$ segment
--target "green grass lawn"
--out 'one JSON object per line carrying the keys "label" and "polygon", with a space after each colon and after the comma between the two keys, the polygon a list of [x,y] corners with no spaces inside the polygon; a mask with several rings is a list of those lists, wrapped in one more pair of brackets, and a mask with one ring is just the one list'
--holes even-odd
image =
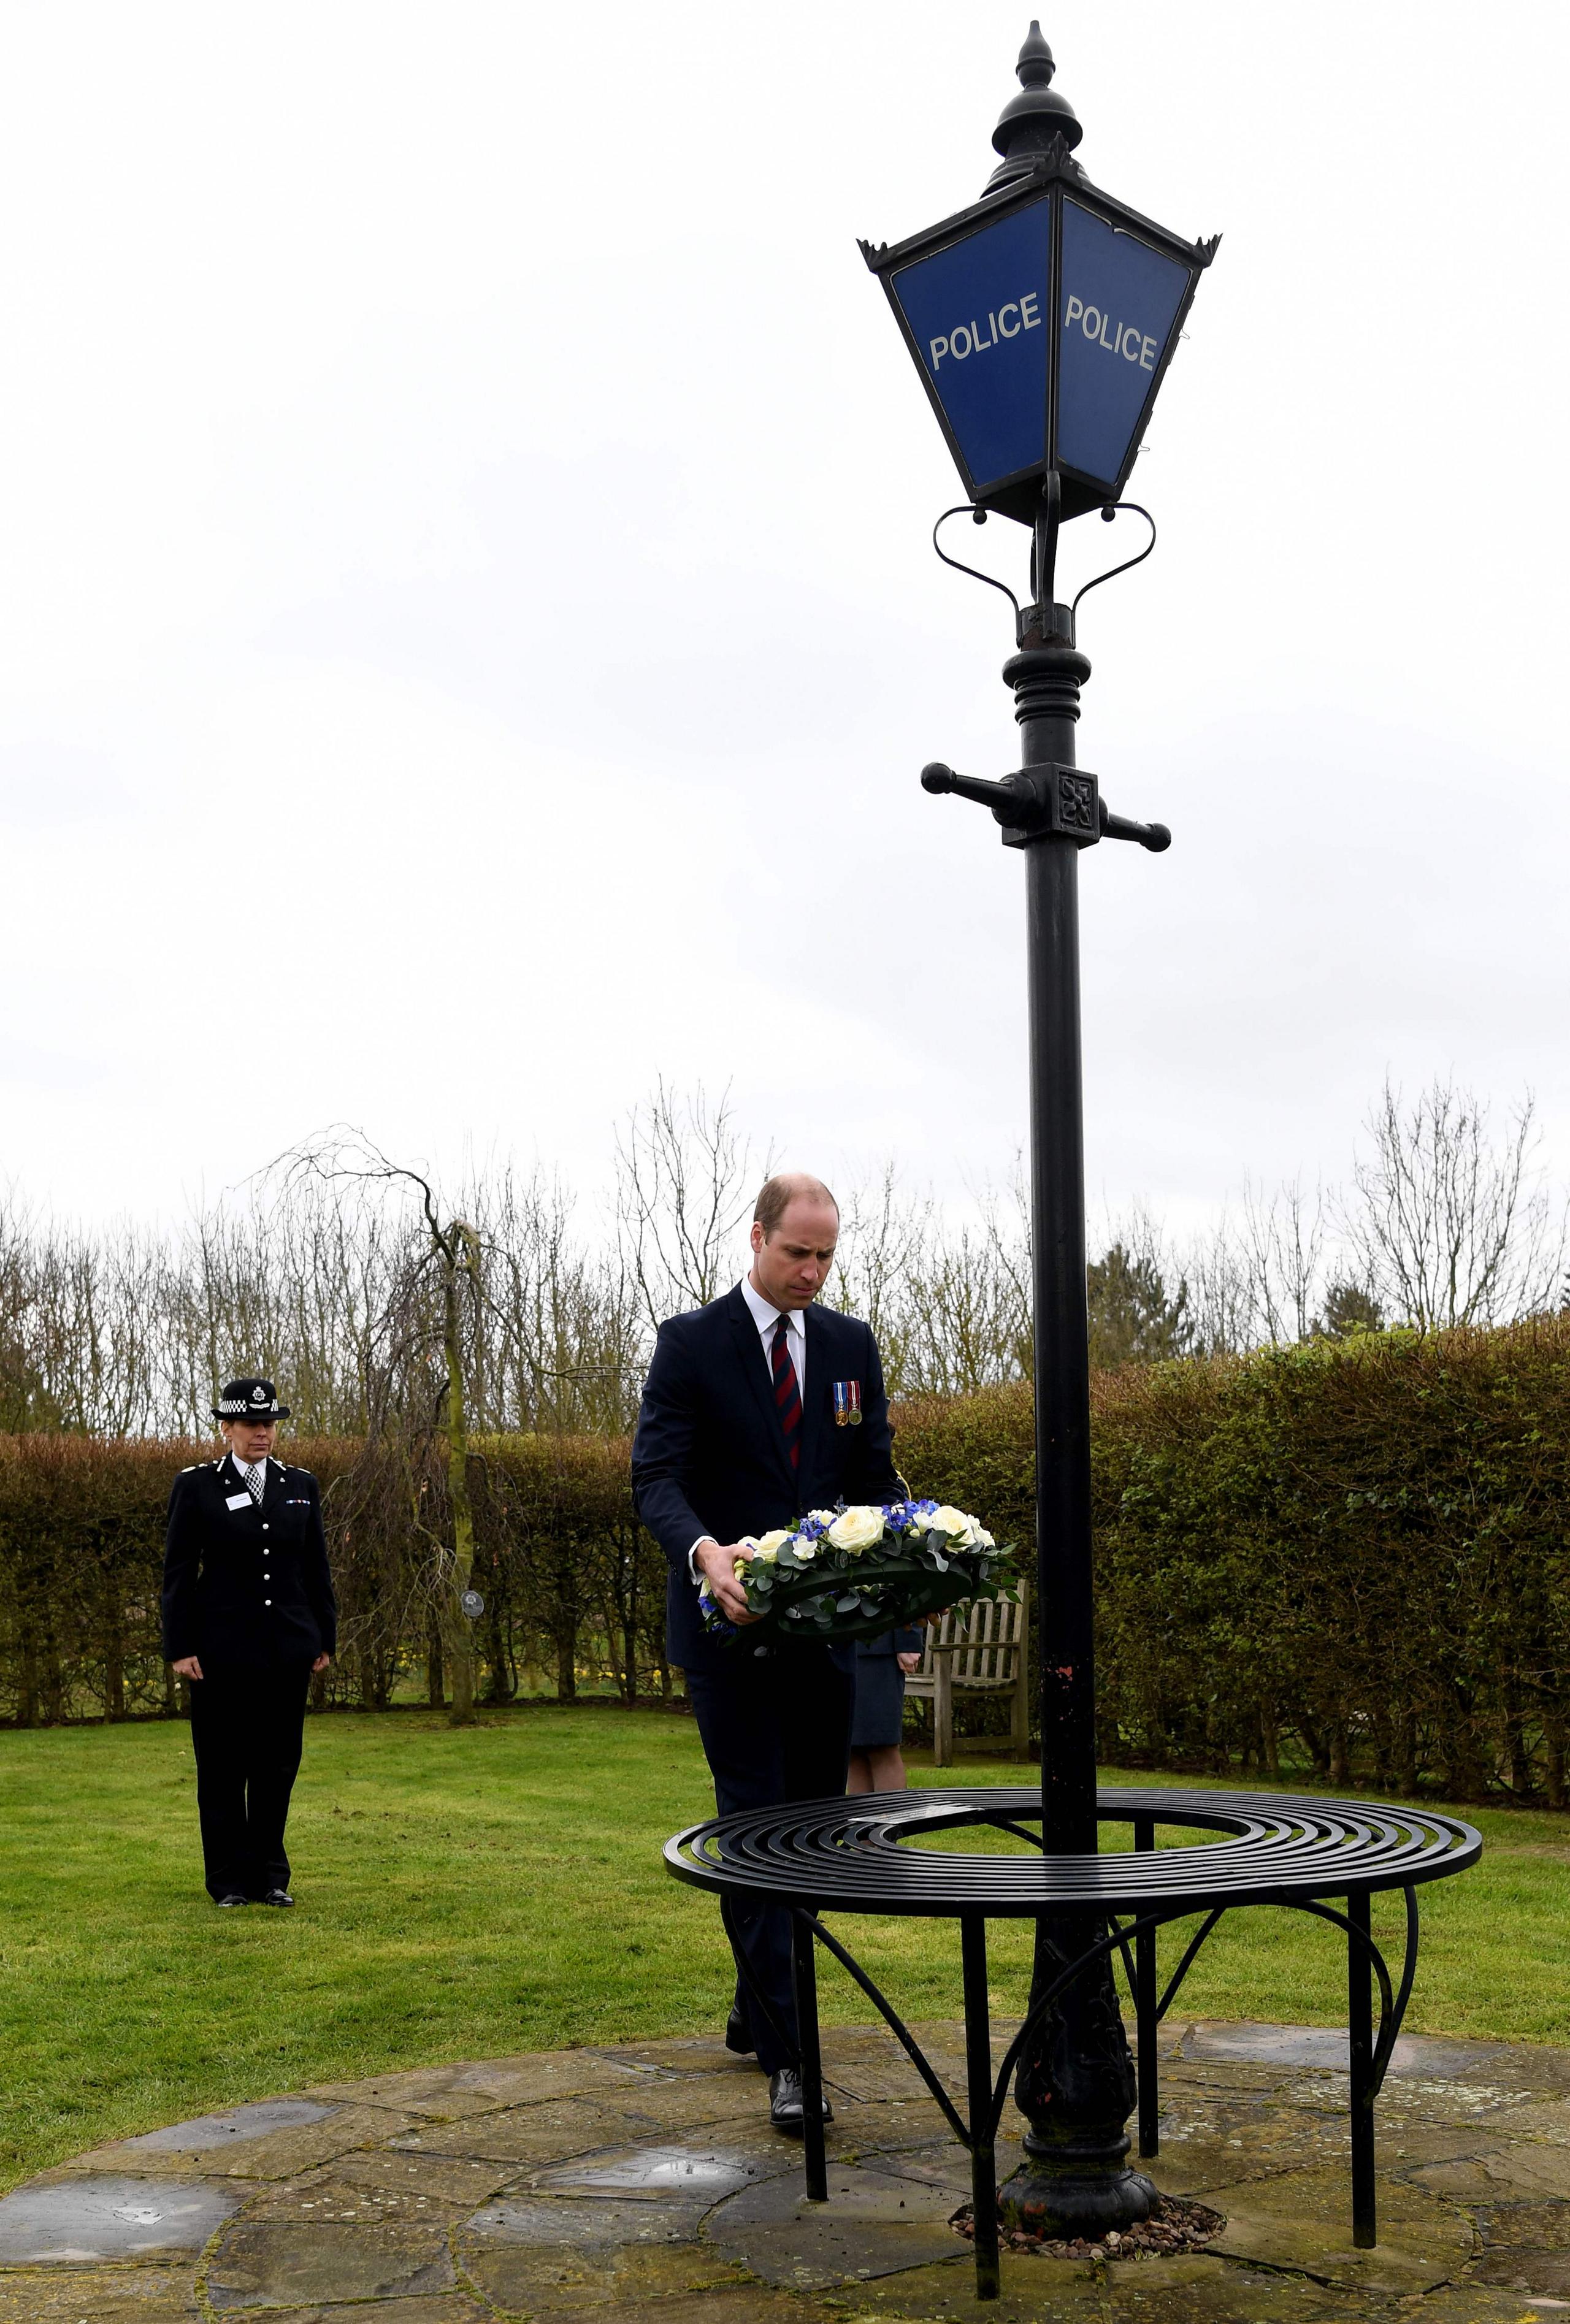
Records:
{"label": "green grass lawn", "polygon": [[[6,2183],[98,2141],[303,2083],[459,2057],[713,2029],[722,2022],[731,1984],[714,1903],[664,1874],[660,1842],[712,1808],[697,1734],[686,1718],[590,1707],[495,1712],[467,1732],[423,1712],[312,1720],[290,1832],[299,1909],[218,1914],[202,1893],[189,1729],[176,1723],[0,1734],[0,2178]],[[1479,1868],[1424,1893],[1425,1948],[1408,2022],[1412,2030],[1570,2043],[1570,1822],[1556,1815],[1476,1812],[1490,1847]],[[1188,2015],[1344,2022],[1344,1955],[1337,1932],[1298,1915],[1262,1910],[1224,1921],[1184,1989]],[[957,1939],[951,1923],[842,1922],[840,1931],[909,2016],[957,2015]],[[1026,1931],[994,1926],[994,1991],[1001,2012],[1019,2008],[1028,1966]],[[870,2005],[826,1961],[819,1974],[825,2019],[864,2023]],[[1029,1772],[977,1759],[941,1779],[1008,1784]],[[1399,1903],[1375,1906],[1381,1925],[1394,1932]],[[939,1780],[916,1764],[913,1783]]]}

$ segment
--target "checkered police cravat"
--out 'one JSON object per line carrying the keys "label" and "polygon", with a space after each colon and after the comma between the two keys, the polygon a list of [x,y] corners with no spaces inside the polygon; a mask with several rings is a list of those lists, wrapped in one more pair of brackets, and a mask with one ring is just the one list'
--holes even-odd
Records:
{"label": "checkered police cravat", "polygon": [[776,1401],[793,1471],[799,1468],[802,1410],[797,1372],[790,1351],[788,1319],[782,1315],[778,1320],[772,1340],[771,1360]]}
{"label": "checkered police cravat", "polygon": [[255,1503],[260,1506],[263,1499],[264,1488],[264,1469],[262,1463],[249,1464],[240,1462],[236,1457],[236,1464]]}

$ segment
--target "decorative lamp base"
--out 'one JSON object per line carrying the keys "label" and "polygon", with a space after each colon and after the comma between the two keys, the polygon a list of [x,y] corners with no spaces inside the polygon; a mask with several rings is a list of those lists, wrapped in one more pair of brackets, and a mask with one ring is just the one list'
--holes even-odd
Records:
{"label": "decorative lamp base", "polygon": [[1122,2231],[1150,2217],[1160,2199],[1151,2179],[1123,2163],[1131,2142],[1119,2127],[1115,2135],[1097,2143],[1078,2129],[1056,2137],[1030,2131],[1023,2140],[1027,2159],[998,2191],[999,2215],[1006,2227],[1047,2240],[1080,2238],[1099,2241],[1110,2231]]}
{"label": "decorative lamp base", "polygon": [[1151,2180],[1127,2164],[1131,2143],[1125,2126],[1135,2106],[1137,2081],[1108,1955],[1085,1958],[1107,1935],[1104,1922],[1045,1914],[1037,1923],[1035,1989],[1042,1993],[1068,1973],[1069,1980],[1024,2046],[1015,2082],[1015,2102],[1026,2118],[1025,2161],[1000,2190],[999,2212],[1007,2226],[1046,2239],[1101,2237],[1150,2218],[1159,2199]]}

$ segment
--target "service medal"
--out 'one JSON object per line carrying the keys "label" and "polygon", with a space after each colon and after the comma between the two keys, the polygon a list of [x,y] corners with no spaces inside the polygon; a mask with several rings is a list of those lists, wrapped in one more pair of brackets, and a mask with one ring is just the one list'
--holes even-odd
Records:
{"label": "service medal", "polygon": [[860,1425],[863,1418],[860,1380],[852,1379],[833,1382],[833,1394],[836,1425]]}

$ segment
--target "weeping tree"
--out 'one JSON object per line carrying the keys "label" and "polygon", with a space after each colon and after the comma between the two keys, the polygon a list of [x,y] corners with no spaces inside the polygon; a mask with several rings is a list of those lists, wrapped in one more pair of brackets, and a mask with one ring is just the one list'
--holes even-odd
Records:
{"label": "weeping tree", "polygon": [[426,1463],[415,1457],[408,1464],[414,1527],[429,1545],[428,1611],[451,1693],[449,1720],[457,1727],[476,1722],[473,1618],[465,1602],[473,1588],[475,1527],[468,1472],[471,1407],[487,1334],[478,1326],[485,1296],[482,1233],[444,1203],[431,1177],[412,1165],[392,1160],[358,1130],[340,1125],[284,1155],[273,1167],[287,1182],[313,1177],[335,1187],[403,1196],[403,1247],[377,1328],[371,1336],[368,1462],[391,1427],[402,1420],[406,1433],[432,1441],[446,1489],[445,1523],[438,1521],[420,1481]]}
{"label": "weeping tree", "polygon": [[517,1187],[510,1176],[449,1200],[425,1167],[390,1157],[359,1130],[340,1124],[283,1156],[272,1168],[290,1185],[317,1182],[339,1202],[370,1206],[356,1222],[359,1241],[378,1250],[378,1297],[358,1340],[366,1442],[342,1498],[346,1521],[366,1493],[385,1497],[390,1479],[402,1480],[416,1596],[384,1590],[360,1637],[351,1623],[345,1640],[374,1694],[402,1639],[424,1631],[430,1701],[439,1704],[449,1692],[452,1724],[475,1724],[478,1690],[476,1553],[492,1617],[486,1635],[499,1700],[511,1693],[504,1628],[498,1619],[496,1578],[512,1520],[473,1439],[504,1429],[620,1417],[634,1359],[636,1323],[616,1271],[587,1259],[568,1241],[565,1207],[551,1190]]}

